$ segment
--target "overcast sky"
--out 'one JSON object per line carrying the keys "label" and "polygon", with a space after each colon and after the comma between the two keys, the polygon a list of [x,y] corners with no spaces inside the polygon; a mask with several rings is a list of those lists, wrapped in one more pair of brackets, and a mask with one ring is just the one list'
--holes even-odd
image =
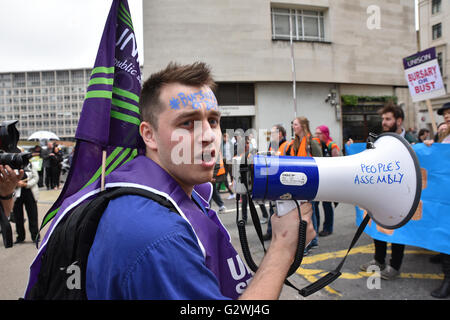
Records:
{"label": "overcast sky", "polygon": [[[85,67],[89,68],[93,67],[102,34],[111,5],[113,0],[0,0],[0,72],[81,68]],[[137,38],[138,52],[142,64],[144,59],[143,52],[142,0],[128,0],[135,33]]]}
{"label": "overcast sky", "polygon": [[[89,68],[93,66],[106,19],[111,6],[112,0],[0,0],[0,72],[63,69],[81,68],[85,67]],[[132,17],[135,32],[138,42],[138,49],[141,65],[144,61],[143,42],[142,0],[128,0]]]}

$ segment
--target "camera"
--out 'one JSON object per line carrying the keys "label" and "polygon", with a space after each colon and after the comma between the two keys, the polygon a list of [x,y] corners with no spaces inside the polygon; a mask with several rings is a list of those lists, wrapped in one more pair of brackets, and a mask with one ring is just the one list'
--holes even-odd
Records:
{"label": "camera", "polygon": [[29,164],[29,160],[33,155],[30,153],[21,153],[17,146],[20,134],[15,125],[19,120],[13,120],[11,121],[5,121],[0,124],[0,164],[9,166],[13,169],[22,169]]}

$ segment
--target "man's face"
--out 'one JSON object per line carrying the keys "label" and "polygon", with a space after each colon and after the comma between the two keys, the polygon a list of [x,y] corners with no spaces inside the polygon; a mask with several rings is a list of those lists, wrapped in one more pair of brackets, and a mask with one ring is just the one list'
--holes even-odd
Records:
{"label": "man's face", "polygon": [[402,120],[401,118],[395,119],[394,115],[391,111],[386,113],[382,114],[382,128],[383,132],[397,132],[400,127],[401,129]]}
{"label": "man's face", "polygon": [[174,178],[188,194],[194,185],[210,181],[213,177],[213,169],[219,154],[221,137],[220,122],[220,114],[218,110],[217,101],[209,87],[192,87],[174,83],[163,87],[160,94],[160,101],[164,106],[163,110],[158,117],[158,129],[154,128],[146,122],[141,123],[141,134],[146,144],[147,156],[156,162]]}
{"label": "man's face", "polygon": [[271,134],[270,138],[271,142],[277,142],[281,141],[282,137],[282,132],[278,130],[278,128],[276,127],[272,127],[271,130]]}
{"label": "man's face", "polygon": [[450,126],[450,109],[448,109],[444,111],[443,114],[444,119],[448,126],[449,124]]}

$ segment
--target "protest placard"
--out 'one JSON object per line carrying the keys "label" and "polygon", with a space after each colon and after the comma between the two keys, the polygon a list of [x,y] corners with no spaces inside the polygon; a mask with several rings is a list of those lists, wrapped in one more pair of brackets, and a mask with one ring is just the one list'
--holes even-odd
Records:
{"label": "protest placard", "polygon": [[406,80],[408,84],[410,92],[413,102],[423,101],[436,98],[445,95],[446,91],[444,86],[438,61],[436,57],[436,52],[435,48],[429,48],[429,49],[419,52],[403,59]]}

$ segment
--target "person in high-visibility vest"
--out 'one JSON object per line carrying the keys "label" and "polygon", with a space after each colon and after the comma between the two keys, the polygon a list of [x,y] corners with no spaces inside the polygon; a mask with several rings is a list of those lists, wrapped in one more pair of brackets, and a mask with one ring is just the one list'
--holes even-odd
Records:
{"label": "person in high-visibility vest", "polygon": [[[321,146],[324,157],[334,157],[342,155],[339,146],[331,139],[329,129],[326,125],[322,125],[316,128],[314,141],[315,139]],[[333,234],[334,211],[333,206],[331,202],[322,201],[322,205],[324,212],[324,219],[323,230],[319,232],[319,236],[324,237]],[[319,202],[314,202],[315,212],[318,228],[320,225],[320,221]]]}
{"label": "person in high-visibility vest", "polygon": [[276,155],[283,156],[287,154],[287,150],[289,145],[289,143],[286,139],[286,132],[285,128],[281,125],[278,124],[271,128],[271,139],[269,147],[269,151],[271,152],[275,152]]}
{"label": "person in high-visibility vest", "polygon": [[305,117],[297,117],[293,122],[294,139],[290,143],[287,150],[287,155],[303,157],[322,157],[322,151],[320,145],[316,141],[312,139],[311,132],[309,128],[309,120]]}
{"label": "person in high-visibility vest", "polygon": [[[286,139],[286,130],[281,124],[277,124],[271,128],[271,134],[270,139],[269,152],[275,152],[276,155],[280,156],[284,156],[287,154],[287,150],[289,146],[289,142]],[[269,215],[267,231],[263,236],[263,240],[266,241],[270,240],[272,237],[272,225],[270,219],[274,213],[275,202],[269,201],[269,211],[270,215]]]}
{"label": "person in high-visibility vest", "polygon": [[219,157],[219,163],[216,163],[214,170],[214,177],[212,183],[213,187],[211,200],[213,200],[219,207],[218,213],[224,213],[226,210],[226,206],[225,208],[224,203],[220,196],[217,185],[219,182],[219,187],[225,176],[226,179],[225,173],[225,169],[222,155],[220,152]]}
{"label": "person in high-visibility vest", "polygon": [[[302,157],[322,157],[322,151],[319,143],[312,137],[309,124],[309,120],[305,117],[296,117],[292,123],[294,134],[294,138],[289,144],[287,148],[286,155]],[[309,251],[313,248],[318,246],[318,236],[317,232],[318,228],[315,211],[314,201],[311,202],[312,208],[312,214],[311,219],[313,226],[316,231],[316,235],[309,245],[309,246],[305,248],[304,255],[307,255]]]}
{"label": "person in high-visibility vest", "polygon": [[[237,146],[230,137],[226,131],[223,134],[223,144],[222,142],[225,173],[224,182],[230,194],[226,200],[235,199],[235,195],[230,188],[231,185],[233,185],[232,164],[232,160],[236,153]],[[228,175],[230,179],[230,185],[228,182]]]}
{"label": "person in high-visibility vest", "polygon": [[315,137],[314,139],[318,141],[320,144],[322,148],[323,156],[325,157],[334,156],[332,157],[340,156],[342,155],[341,151],[339,147],[336,142],[334,142],[332,138],[331,139],[329,129],[326,125],[322,125],[316,128]]}

